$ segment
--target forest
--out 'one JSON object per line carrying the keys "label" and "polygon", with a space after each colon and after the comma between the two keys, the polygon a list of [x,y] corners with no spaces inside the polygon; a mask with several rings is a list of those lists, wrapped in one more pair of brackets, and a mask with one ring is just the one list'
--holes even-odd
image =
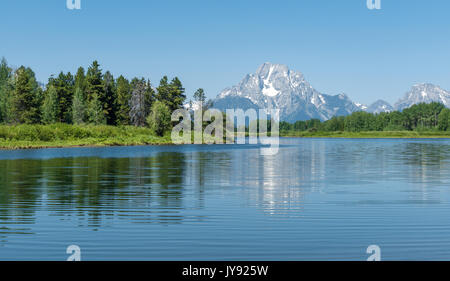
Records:
{"label": "forest", "polygon": [[[51,76],[45,86],[37,82],[33,69],[22,66],[14,70],[9,65],[4,57],[0,64],[0,123],[9,125],[30,124],[41,124],[45,125],[61,123],[79,125],[86,124],[97,125],[149,127],[158,135],[162,136],[170,127],[170,116],[172,111],[182,107],[186,99],[185,90],[180,80],[176,77],[170,81],[166,75],[161,79],[157,87],[153,87],[149,79],[141,78],[134,78],[130,81],[121,75],[116,79],[109,71],[103,72],[98,62],[94,61],[86,70],[80,66],[75,74],[61,72],[56,76]],[[198,101],[205,102],[205,94],[203,89],[199,89],[193,96]]]}
{"label": "forest", "polygon": [[[153,86],[149,79],[137,77],[129,80],[122,75],[116,78],[108,71],[103,72],[98,62],[94,61],[86,70],[80,66],[75,74],[61,72],[57,75],[51,75],[45,85],[38,82],[32,69],[24,66],[14,69],[8,65],[7,61],[3,58],[0,63],[0,148],[24,148],[58,146],[165,144],[171,143],[169,132],[172,127],[171,114],[174,110],[181,108],[186,101],[185,89],[177,76],[170,80],[166,75],[161,79],[158,86]],[[362,137],[416,137],[425,136],[448,137],[450,129],[450,110],[441,103],[417,104],[402,111],[384,112],[376,114],[361,111],[345,116],[337,116],[325,121],[314,119],[292,123],[279,122],[280,136],[312,137],[316,136],[333,137]],[[200,88],[193,95],[195,102],[202,104],[203,110],[214,106],[211,101],[206,102],[206,95],[204,90]]]}
{"label": "forest", "polygon": [[353,133],[364,132],[391,132],[395,131],[438,132],[450,131],[450,110],[440,103],[435,102],[431,103],[422,103],[414,105],[402,111],[383,112],[376,114],[361,111],[353,113],[347,116],[342,116],[334,117],[329,120],[322,122],[318,119],[313,119],[305,121],[298,121],[294,123],[280,122],[280,133],[297,132],[349,132]]}

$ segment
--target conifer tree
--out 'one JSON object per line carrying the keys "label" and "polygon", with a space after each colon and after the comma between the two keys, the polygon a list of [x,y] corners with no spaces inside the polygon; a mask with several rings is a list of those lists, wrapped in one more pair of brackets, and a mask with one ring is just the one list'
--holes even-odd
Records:
{"label": "conifer tree", "polygon": [[88,105],[88,120],[96,124],[102,124],[104,120],[105,116],[103,109],[102,98],[104,95],[104,84],[102,71],[97,61],[94,61],[88,69],[85,79],[85,85],[86,101]]}
{"label": "conifer tree", "polygon": [[52,124],[58,121],[58,97],[57,92],[54,86],[52,84],[45,93],[44,95],[45,95],[42,107],[42,122],[45,124]]}
{"label": "conifer tree", "polygon": [[104,90],[101,99],[103,105],[105,117],[108,125],[116,125],[117,103],[117,90],[115,81],[113,76],[108,70],[103,77]]}
{"label": "conifer tree", "polygon": [[36,80],[34,72],[30,68],[26,68],[22,66],[15,71],[14,88],[11,98],[11,118],[12,123],[17,124],[23,123],[30,124],[39,122],[39,102],[38,98],[39,90],[39,86]]}
{"label": "conifer tree", "polygon": [[117,108],[118,106],[117,115],[117,124],[120,125],[129,125],[130,123],[130,104],[131,94],[129,81],[122,76],[120,76],[117,80]]}
{"label": "conifer tree", "polygon": [[184,95],[185,90],[182,85],[180,80],[176,76],[169,84],[167,76],[164,76],[161,80],[158,89],[157,87],[157,92],[156,99],[166,104],[171,112],[182,107],[184,102],[186,98],[185,93]]}
{"label": "conifer tree", "polygon": [[106,118],[104,114],[103,107],[103,105],[99,98],[97,94],[94,94],[94,95],[89,103],[88,110],[89,122],[95,125],[102,125],[106,124]]}
{"label": "conifer tree", "polygon": [[72,115],[73,113],[72,119],[74,124],[82,124],[85,122],[86,118],[86,105],[84,97],[84,95],[81,88],[77,87],[74,95],[72,109]]}
{"label": "conifer tree", "polygon": [[12,87],[12,70],[9,66],[5,58],[2,58],[0,65],[0,123],[7,123],[9,119],[10,113],[9,115],[10,107],[10,99]]}
{"label": "conifer tree", "polygon": [[203,106],[206,100],[206,96],[204,90],[201,88],[199,88],[194,94],[194,99],[203,109]]}
{"label": "conifer tree", "polygon": [[[76,74],[74,78],[74,87],[75,89],[79,88],[83,94],[84,96],[86,86],[85,81],[86,80],[85,71],[83,67],[79,67]],[[83,96],[84,99],[87,97]]]}
{"label": "conifer tree", "polygon": [[72,101],[74,93],[74,79],[71,73],[65,74],[61,71],[57,78],[51,77],[48,84],[49,86],[53,86],[57,93],[57,104],[58,102],[57,111],[57,122],[71,123],[72,117]]}

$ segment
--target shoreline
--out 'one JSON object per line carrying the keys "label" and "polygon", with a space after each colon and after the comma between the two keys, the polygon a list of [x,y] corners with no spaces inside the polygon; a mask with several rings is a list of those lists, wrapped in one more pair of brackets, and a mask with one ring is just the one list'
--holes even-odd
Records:
{"label": "shoreline", "polygon": [[[112,147],[139,146],[169,146],[176,145],[166,138],[161,137],[161,141],[125,141],[127,140],[120,141],[111,139],[95,140],[91,139],[83,140],[64,140],[53,142],[45,142],[39,141],[35,142],[31,141],[10,141],[0,140],[0,151],[15,150],[49,149],[56,148],[89,148]],[[280,138],[295,139],[293,138],[306,139],[408,139],[417,140],[436,139],[434,140],[443,139],[450,139],[450,135],[431,135],[433,134],[400,136],[385,134],[372,135],[367,133],[358,136],[353,134],[326,134],[322,133],[320,134],[296,135],[281,135]]]}
{"label": "shoreline", "polygon": [[65,145],[40,145],[18,146],[3,146],[0,142],[0,151],[23,150],[45,149],[62,148],[92,148],[111,147],[115,147],[138,146],[170,146],[175,145],[172,143],[146,143],[124,144],[85,144],[87,145],[81,144],[73,145],[69,144]]}
{"label": "shoreline", "polygon": [[296,138],[313,138],[354,139],[450,139],[450,132],[444,131],[440,132],[430,131],[422,131],[424,132],[416,131],[375,131],[353,132],[348,132],[339,131],[335,132],[280,132],[281,137]]}

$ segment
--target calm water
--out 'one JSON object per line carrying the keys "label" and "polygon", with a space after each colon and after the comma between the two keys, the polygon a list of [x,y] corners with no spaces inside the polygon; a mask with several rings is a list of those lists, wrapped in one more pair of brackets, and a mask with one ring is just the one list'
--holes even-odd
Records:
{"label": "calm water", "polygon": [[372,244],[381,246],[383,260],[450,260],[450,140],[354,140],[282,139],[279,153],[274,156],[261,156],[258,147],[249,145],[83,148],[12,151],[0,151],[0,260],[66,260],[66,247],[73,244],[81,246],[82,260],[366,260],[366,248]]}

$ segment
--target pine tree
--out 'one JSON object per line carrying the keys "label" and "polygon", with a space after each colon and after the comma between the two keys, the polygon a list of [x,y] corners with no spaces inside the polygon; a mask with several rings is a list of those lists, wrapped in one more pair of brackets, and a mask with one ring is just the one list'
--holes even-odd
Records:
{"label": "pine tree", "polygon": [[117,80],[117,105],[118,109],[117,114],[117,124],[120,125],[129,125],[130,123],[130,101],[131,97],[130,86],[129,81],[122,76],[120,76]]}
{"label": "pine tree", "polygon": [[16,70],[14,79],[15,85],[11,98],[11,114],[12,122],[16,124],[21,123],[31,124],[39,122],[39,107],[38,100],[39,86],[36,81],[34,72],[30,68],[26,68],[22,66]]}
{"label": "pine tree", "polygon": [[46,92],[45,95],[42,107],[42,122],[45,124],[52,124],[58,121],[58,97],[57,92],[54,86],[50,86]]}
{"label": "pine tree", "polygon": [[104,88],[103,95],[101,98],[102,105],[103,103],[104,112],[108,125],[115,125],[117,120],[116,113],[117,115],[117,87],[113,75],[108,71],[104,74],[103,80]]}
{"label": "pine tree", "polygon": [[[79,88],[83,94],[84,96],[86,85],[86,80],[85,71],[83,67],[79,67],[76,74],[74,78],[74,87],[75,89]],[[84,99],[87,97],[83,96]]]}
{"label": "pine tree", "polygon": [[185,91],[180,81],[176,76],[169,84],[167,76],[164,76],[161,80],[158,89],[157,87],[157,92],[156,99],[164,103],[168,106],[171,111],[173,111],[182,107],[186,97],[184,94]]}
{"label": "pine tree", "polygon": [[48,86],[53,86],[57,93],[57,101],[58,105],[57,112],[57,122],[71,123],[72,115],[72,101],[74,93],[74,79],[71,73],[65,74],[61,71],[57,78],[52,77],[49,79]]}
{"label": "pine tree", "polygon": [[75,94],[73,99],[72,112],[73,115],[72,118],[74,124],[82,124],[85,122],[86,118],[86,105],[84,97],[84,95],[81,88],[77,87],[75,91]]}
{"label": "pine tree", "polygon": [[9,119],[10,113],[9,114],[10,108],[10,99],[12,88],[12,70],[9,66],[5,58],[2,58],[0,65],[0,123],[7,123]]}
{"label": "pine tree", "polygon": [[199,104],[202,109],[206,100],[206,96],[204,90],[201,88],[199,88],[194,94],[194,100]]}
{"label": "pine tree", "polygon": [[94,61],[88,69],[85,79],[85,85],[86,101],[88,105],[88,120],[96,124],[103,124],[105,116],[103,110],[103,105],[101,100],[104,95],[104,84],[102,72],[99,65],[97,61]]}
{"label": "pine tree", "polygon": [[94,95],[89,103],[88,110],[89,122],[96,125],[102,125],[106,124],[106,118],[104,114],[103,107],[103,105],[100,99],[97,95],[98,94],[94,94]]}

